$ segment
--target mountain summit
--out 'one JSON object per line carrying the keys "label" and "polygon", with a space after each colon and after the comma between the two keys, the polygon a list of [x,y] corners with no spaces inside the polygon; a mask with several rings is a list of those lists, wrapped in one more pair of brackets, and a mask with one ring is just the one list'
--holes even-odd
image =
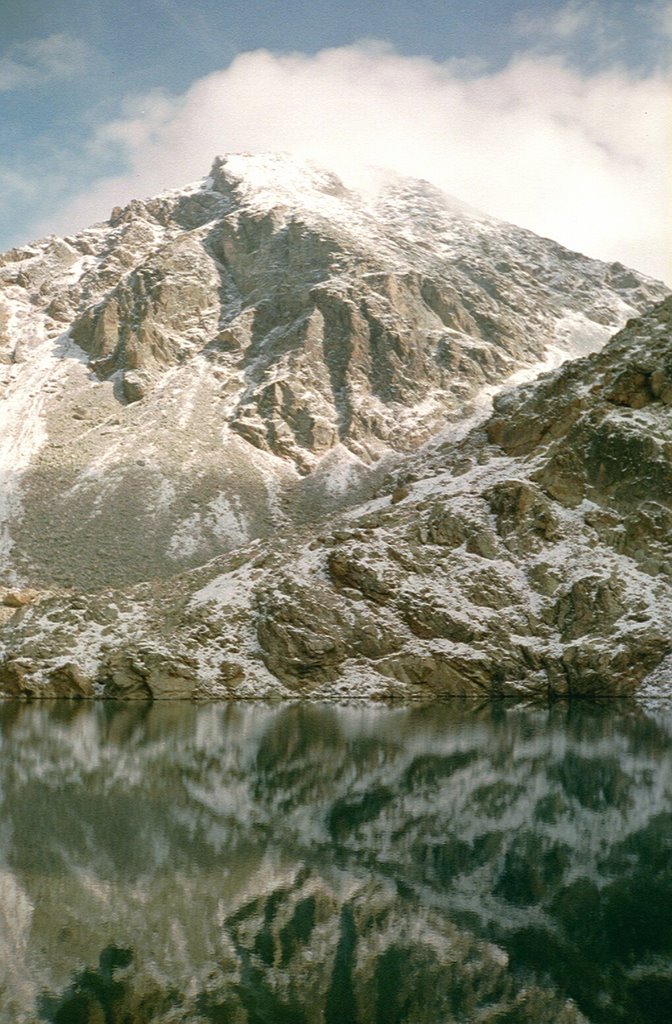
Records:
{"label": "mountain summit", "polygon": [[[471,210],[424,182],[390,175],[366,192],[347,188],[331,171],[281,155],[219,157],[203,182],[113,210],[109,221],[64,239],[50,238],[0,256],[0,470],[3,476],[0,529],[6,607],[37,600],[9,614],[7,685],[31,691],[63,662],[62,644],[43,647],[33,665],[35,628],[44,639],[46,607],[71,647],[82,647],[64,625],[67,620],[88,638],[87,671],[74,659],[83,687],[103,686],[102,648],[129,638],[141,619],[160,633],[176,621],[165,608],[166,593],[187,594],[195,584],[186,573],[213,560],[230,557],[247,565],[252,550],[320,561],[316,553],[297,554],[293,544],[366,514],[367,502],[406,502],[407,481],[426,477],[437,458],[453,466],[459,438],[486,416],[492,395],[506,385],[597,349],[626,322],[665,297],[666,287],[622,266],[593,261],[534,234]],[[212,649],[210,678],[245,679],[255,693],[301,679],[331,686],[343,671],[307,668],[292,646],[299,634],[318,636],[322,608],[298,626],[267,602],[276,585],[269,580],[262,591],[237,579],[235,566],[224,588],[264,651],[263,686],[251,663]],[[388,599],[362,585],[358,605],[333,613],[352,624],[372,600],[377,612],[335,641],[338,665],[352,657],[379,660],[378,673],[405,689],[420,670],[401,670],[402,658],[374,639],[384,627]],[[509,458],[534,459],[558,427],[552,423],[538,440],[522,412],[509,421],[499,413],[488,429]],[[553,485],[520,472],[529,501],[565,501],[557,487],[571,488],[571,471],[555,472]],[[332,551],[325,569],[337,595],[358,590],[359,571]],[[410,597],[403,628],[429,638],[442,616],[422,599],[413,612]],[[179,679],[203,674],[202,650],[190,634],[180,658]],[[99,652],[78,616],[63,612],[74,601],[96,624]],[[473,648],[474,634],[455,629],[442,643]],[[493,671],[486,659],[477,685],[486,688]],[[233,611],[221,628],[235,634]],[[564,397],[557,408],[557,424],[565,421]],[[34,666],[18,672],[17,655]],[[532,419],[545,422],[543,402]],[[650,373],[667,373],[664,359]]]}

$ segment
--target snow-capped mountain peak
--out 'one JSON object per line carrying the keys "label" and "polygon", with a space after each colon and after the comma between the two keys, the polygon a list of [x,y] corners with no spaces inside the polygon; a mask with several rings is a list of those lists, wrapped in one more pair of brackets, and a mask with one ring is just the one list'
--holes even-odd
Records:
{"label": "snow-capped mountain peak", "polygon": [[380,174],[375,188],[346,187],[333,172],[283,154],[236,154],[216,159],[209,176],[186,187],[113,209],[110,220],[63,239],[51,237],[0,256],[0,467],[4,482],[0,514],[4,585],[94,589],[163,578],[287,526],[310,522],[372,496],[384,478],[421,446],[450,434],[451,426],[485,414],[491,397],[503,384],[599,347],[623,322],[665,295],[666,287],[616,264],[597,262],[524,230],[470,210],[426,182]]}

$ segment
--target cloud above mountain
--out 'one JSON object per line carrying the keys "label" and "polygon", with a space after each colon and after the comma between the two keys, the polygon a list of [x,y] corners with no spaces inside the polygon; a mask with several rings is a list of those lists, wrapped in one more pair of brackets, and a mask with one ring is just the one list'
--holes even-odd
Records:
{"label": "cloud above mountain", "polygon": [[[361,180],[364,165],[379,165],[428,179],[471,205],[556,239],[591,256],[618,260],[672,281],[672,213],[670,201],[670,85],[662,73],[639,78],[617,67],[587,75],[547,52],[521,51],[504,69],[493,72],[465,62],[440,63],[428,58],[401,56],[384,43],[364,42],[357,45],[323,50],[315,54],[276,54],[263,50],[240,54],[227,68],[197,80],[180,96],[157,91],[128,99],[121,116],[97,127],[82,158],[92,161],[115,152],[126,170],[117,176],[105,178],[70,202],[40,228],[65,232],[106,216],[113,205],[203,176],[216,152],[286,150],[332,165],[350,181]],[[569,5],[566,29],[575,30],[581,7]]]}

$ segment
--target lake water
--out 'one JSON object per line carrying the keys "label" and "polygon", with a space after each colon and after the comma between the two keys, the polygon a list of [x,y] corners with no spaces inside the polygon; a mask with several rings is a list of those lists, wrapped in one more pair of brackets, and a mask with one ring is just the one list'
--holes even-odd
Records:
{"label": "lake water", "polygon": [[445,1024],[449,1022],[667,1024],[672,1020],[672,706],[648,709],[615,702],[534,708],[457,701],[430,707],[230,704],[224,706],[0,703],[0,1022],[70,1024]]}

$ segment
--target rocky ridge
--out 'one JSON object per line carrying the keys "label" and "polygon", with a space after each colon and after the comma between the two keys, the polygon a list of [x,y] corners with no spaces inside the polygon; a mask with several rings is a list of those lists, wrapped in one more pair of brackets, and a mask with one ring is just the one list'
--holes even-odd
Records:
{"label": "rocky ridge", "polygon": [[424,182],[391,177],[369,193],[346,188],[331,172],[286,157],[238,155],[216,160],[209,178],[187,188],[113,210],[110,220],[66,239],[50,238],[0,256],[0,549],[3,553],[2,585],[93,591],[160,579],[293,525],[297,527],[370,497],[398,461],[446,428],[477,411],[510,374],[598,347],[626,320],[665,295],[665,287],[617,264],[603,264],[459,205]]}
{"label": "rocky ridge", "polygon": [[55,595],[11,612],[11,639],[0,672],[3,691],[10,694],[144,697],[359,696],[420,698],[462,694],[555,696],[669,693],[672,680],[672,547],[672,297],[641,318],[632,319],[603,349],[495,397],[494,414],[459,441],[437,438],[412,455],[371,500],[326,519],[319,530],[292,528],[268,541],[258,540],[171,580],[93,596]]}

